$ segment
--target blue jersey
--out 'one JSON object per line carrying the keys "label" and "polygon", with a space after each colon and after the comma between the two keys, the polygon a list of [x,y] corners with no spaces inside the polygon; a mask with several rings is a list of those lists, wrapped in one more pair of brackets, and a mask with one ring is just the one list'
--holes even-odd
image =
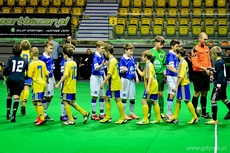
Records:
{"label": "blue jersey", "polygon": [[43,53],[43,54],[39,59],[45,63],[48,71],[49,71],[49,77],[53,77],[53,71],[55,68],[53,58],[45,53]]}
{"label": "blue jersey", "polygon": [[100,53],[96,52],[93,57],[92,66],[91,70],[91,74],[94,75],[104,76],[104,68],[106,67],[103,66],[98,70],[95,69],[100,65],[101,65],[104,60],[104,56],[99,54]]}
{"label": "blue jersey", "polygon": [[127,67],[128,70],[124,73],[120,73],[120,76],[127,79],[135,79],[136,75],[135,77],[136,65],[136,61],[134,57],[134,56],[129,57],[131,58],[127,57],[125,54],[121,57],[120,62],[120,71],[124,68],[122,67]]}
{"label": "blue jersey", "polygon": [[63,76],[64,68],[64,67],[66,60],[63,58],[65,57],[63,57],[60,64],[60,70],[61,76]]}
{"label": "blue jersey", "polygon": [[[178,60],[175,53],[174,52],[170,50],[167,55],[166,58],[166,65],[172,66],[176,69],[178,69]],[[177,73],[171,71],[167,69],[166,70],[166,75],[171,76],[177,76]]]}

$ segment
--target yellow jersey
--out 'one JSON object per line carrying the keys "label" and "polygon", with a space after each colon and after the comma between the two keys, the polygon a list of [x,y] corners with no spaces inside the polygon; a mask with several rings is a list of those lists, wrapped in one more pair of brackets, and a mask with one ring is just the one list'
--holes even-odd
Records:
{"label": "yellow jersey", "polygon": [[29,50],[22,50],[21,57],[22,57],[28,61],[29,64],[32,60],[32,59],[29,52],[31,51]]}
{"label": "yellow jersey", "polygon": [[122,89],[121,80],[119,74],[119,67],[117,59],[114,57],[113,57],[109,59],[108,64],[108,71],[107,73],[111,75],[111,78],[109,80],[109,87],[111,91],[118,91]]}
{"label": "yellow jersey", "polygon": [[32,78],[32,85],[33,93],[38,93],[47,91],[46,90],[46,83],[47,85],[46,79],[46,75],[47,77],[49,73],[44,62],[39,60],[34,60],[36,61],[32,61],[29,65],[28,72],[28,77]]}
{"label": "yellow jersey", "polygon": [[145,68],[143,72],[144,80],[145,88],[147,87],[148,83],[148,79],[151,78],[152,78],[151,84],[150,85],[149,94],[157,94],[158,92],[158,83],[157,81],[155,72],[153,64],[150,62],[146,63],[146,64]]}
{"label": "yellow jersey", "polygon": [[75,61],[71,60],[68,61],[67,60],[64,66],[64,71],[63,75],[67,77],[66,78],[63,84],[63,86],[62,93],[71,94],[76,93],[76,84],[77,80],[76,82],[77,72],[77,65]]}
{"label": "yellow jersey", "polygon": [[182,80],[180,84],[182,86],[186,85],[190,83],[189,78],[189,70],[187,62],[185,59],[182,59],[179,64],[178,67],[178,77],[181,77],[182,79]]}

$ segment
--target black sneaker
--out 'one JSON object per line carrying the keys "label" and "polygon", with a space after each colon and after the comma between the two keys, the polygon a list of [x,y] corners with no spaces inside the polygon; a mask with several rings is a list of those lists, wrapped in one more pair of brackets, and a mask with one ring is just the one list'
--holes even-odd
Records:
{"label": "black sneaker", "polygon": [[206,114],[202,114],[201,117],[205,119],[210,119],[211,117],[208,112]]}
{"label": "black sneaker", "polygon": [[12,123],[16,122],[16,120],[15,116],[12,116],[11,118],[11,122],[14,122]]}
{"label": "black sneaker", "polygon": [[10,114],[7,114],[6,117],[7,120],[10,120],[11,116]]}
{"label": "black sneaker", "polygon": [[228,112],[224,118],[226,120],[230,119],[230,112]]}
{"label": "black sneaker", "polygon": [[90,115],[90,112],[85,112],[87,113],[83,116],[84,120],[83,123],[85,124],[87,122]]}
{"label": "black sneaker", "polygon": [[25,106],[21,106],[21,114],[24,116],[26,113],[26,107]]}
{"label": "black sneaker", "polygon": [[54,119],[53,119],[49,116],[47,115],[45,118],[46,121],[54,121]]}

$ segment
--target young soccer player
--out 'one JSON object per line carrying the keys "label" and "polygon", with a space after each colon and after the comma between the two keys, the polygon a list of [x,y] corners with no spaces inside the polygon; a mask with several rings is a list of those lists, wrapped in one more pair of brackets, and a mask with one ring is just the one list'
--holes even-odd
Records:
{"label": "young soccer player", "polygon": [[49,83],[47,85],[45,94],[42,101],[42,104],[44,108],[45,119],[48,121],[53,121],[53,119],[47,114],[47,110],[49,107],[54,94],[54,86],[56,83],[54,76],[53,70],[55,69],[54,64],[53,58],[51,56],[52,50],[53,52],[54,44],[52,42],[48,41],[46,42],[45,43],[45,50],[41,57],[39,59],[45,63],[48,71],[49,71]]}
{"label": "young soccer player", "polygon": [[46,67],[46,65],[43,61],[39,60],[38,55],[39,57],[39,51],[37,47],[33,47],[31,50],[30,54],[32,58],[32,62],[29,65],[28,73],[28,77],[32,78],[32,89],[33,93],[32,98],[33,104],[38,116],[37,117],[35,121],[34,120],[35,125],[41,125],[45,123],[46,121],[44,115],[44,109],[42,105],[42,100],[44,96],[44,94],[46,90],[46,86],[49,80],[48,79],[49,72],[48,71]]}
{"label": "young soccer player", "polygon": [[83,115],[84,119],[83,123],[86,123],[90,114],[90,113],[81,108],[78,104],[74,102],[76,99],[76,85],[77,69],[77,65],[75,61],[70,57],[72,57],[74,53],[73,48],[64,48],[63,51],[63,55],[66,61],[64,68],[64,72],[62,78],[61,76],[61,80],[55,85],[56,90],[63,82],[62,91],[62,99],[65,106],[66,113],[68,116],[68,121],[63,122],[63,124],[68,125],[74,125],[75,123],[74,119],[72,115],[71,108],[70,106],[72,106]]}
{"label": "young soccer player", "polygon": [[[154,48],[150,49],[151,52],[153,56],[153,63],[156,74],[158,85],[158,100],[160,108],[161,113],[161,117],[164,118],[165,118],[164,111],[164,97],[163,99],[164,84],[166,76],[166,54],[162,49],[164,45],[165,41],[163,37],[161,36],[156,36],[155,40],[155,44]],[[149,119],[151,116],[151,108],[152,102],[150,101],[148,102],[149,106],[149,115],[150,113]]]}
{"label": "young soccer player", "polygon": [[[90,88],[92,99],[91,101],[92,105],[92,113],[91,120],[99,120],[104,118],[104,96],[105,96],[104,92],[104,88],[101,89],[100,86],[103,81],[104,71],[104,65],[105,59],[103,54],[104,52],[105,43],[102,41],[98,41],[96,44],[97,51],[95,53],[93,57],[91,72],[90,83]],[[96,102],[98,98],[99,97],[100,109],[100,114],[98,117],[96,114]]]}
{"label": "young soccer player", "polygon": [[216,46],[214,46],[211,50],[211,54],[213,59],[217,61],[215,62],[214,81],[214,87],[212,93],[211,99],[212,105],[212,119],[204,123],[207,124],[216,124],[218,123],[217,116],[218,107],[216,102],[220,100],[225,104],[228,109],[229,112],[227,114],[224,118],[225,119],[230,119],[230,102],[227,98],[226,92],[227,84],[226,65],[224,60],[222,59],[221,58],[222,50],[220,47]]}
{"label": "young soccer player", "polygon": [[166,122],[171,123],[178,123],[178,117],[181,107],[181,100],[183,100],[186,104],[192,116],[192,118],[190,122],[186,122],[189,124],[193,124],[199,121],[194,108],[191,102],[190,101],[190,91],[189,82],[190,84],[188,73],[189,73],[188,69],[188,65],[185,59],[184,60],[185,53],[185,49],[181,47],[177,49],[176,50],[176,55],[180,62],[178,68],[178,79],[175,87],[173,90],[173,92],[177,93],[176,108],[175,106],[174,116],[170,119],[166,120]]}
{"label": "young soccer player", "polygon": [[14,98],[13,111],[11,119],[11,122],[16,122],[16,115],[19,104],[19,98],[24,86],[25,80],[25,71],[29,70],[28,69],[28,61],[21,57],[20,57],[22,50],[21,46],[19,45],[14,45],[12,51],[14,55],[15,56],[9,59],[8,59],[7,63],[4,69],[3,74],[6,78],[7,76],[7,84],[8,94],[6,103],[7,109],[7,113],[6,118],[9,119],[10,119],[10,115],[12,102],[12,95]]}
{"label": "young soccer player", "polygon": [[167,91],[168,95],[167,104],[168,104],[167,108],[167,112],[166,116],[169,118],[173,117],[172,116],[172,110],[173,102],[175,94],[175,92],[171,91],[174,89],[177,82],[177,74],[178,62],[178,58],[176,56],[175,52],[178,47],[179,47],[180,43],[178,40],[174,39],[172,39],[170,43],[171,48],[168,53],[166,57],[166,65],[167,85],[168,89]]}
{"label": "young soccer player", "polygon": [[[24,116],[26,113],[26,104],[28,100],[29,94],[29,90],[32,84],[32,79],[30,78],[26,80],[25,83],[24,88],[20,96],[21,106],[21,114]],[[29,63],[32,61],[32,57],[31,59],[30,54],[31,45],[29,41],[25,39],[26,40],[22,40],[20,44],[22,48],[22,50],[21,57],[25,58]]]}
{"label": "young soccer player", "polygon": [[104,119],[100,120],[100,123],[110,123],[111,121],[111,107],[110,98],[115,97],[115,99],[120,115],[120,119],[114,123],[117,124],[122,124],[127,122],[127,121],[124,114],[124,108],[120,99],[120,90],[122,89],[121,84],[121,80],[119,74],[119,68],[117,59],[113,56],[114,49],[113,46],[109,45],[106,45],[105,48],[105,53],[104,51],[105,56],[108,60],[107,73],[107,75],[103,82],[101,83],[100,88],[103,89],[105,83],[108,81],[108,87],[106,93],[105,99],[106,105],[106,115]]}
{"label": "young soccer player", "polygon": [[139,80],[138,75],[137,76],[136,69],[136,61],[133,55],[134,46],[132,44],[128,43],[129,44],[125,44],[123,48],[124,48],[125,53],[123,55],[120,60],[120,71],[122,86],[121,95],[122,101],[124,108],[124,112],[127,112],[126,111],[126,103],[127,99],[130,99],[130,114],[128,117],[125,113],[126,120],[137,119],[139,119],[139,117],[134,114],[134,110],[136,93],[136,89],[135,80],[138,84]]}
{"label": "young soccer player", "polygon": [[143,72],[139,69],[139,62],[137,65],[137,70],[139,74],[143,77],[144,77],[144,86],[145,88],[144,93],[142,99],[142,109],[144,117],[142,117],[144,118],[140,121],[136,123],[140,125],[147,124],[149,124],[148,112],[149,112],[148,102],[150,102],[153,104],[154,112],[155,110],[156,119],[150,122],[151,123],[153,124],[162,123],[162,120],[160,114],[160,108],[158,102],[157,103],[158,97],[158,84],[154,67],[150,60],[153,58],[152,55],[151,51],[147,50],[142,53],[142,59],[146,64],[145,68]]}

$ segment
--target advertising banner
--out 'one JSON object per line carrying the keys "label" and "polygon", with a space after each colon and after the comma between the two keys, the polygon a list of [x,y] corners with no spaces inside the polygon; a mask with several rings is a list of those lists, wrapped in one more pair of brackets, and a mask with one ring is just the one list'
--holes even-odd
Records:
{"label": "advertising banner", "polygon": [[51,35],[52,36],[58,38],[63,38],[68,36],[71,35],[71,14],[0,14],[0,37],[6,38],[7,37],[16,37],[20,38],[22,37],[27,38],[25,37],[41,38],[45,38]]}

